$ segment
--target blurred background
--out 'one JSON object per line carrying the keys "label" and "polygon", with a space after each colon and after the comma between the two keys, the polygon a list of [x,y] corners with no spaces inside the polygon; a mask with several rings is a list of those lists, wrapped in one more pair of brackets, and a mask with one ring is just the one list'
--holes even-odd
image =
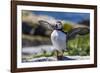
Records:
{"label": "blurred background", "polygon": [[[30,61],[32,59],[44,57],[49,57],[54,56],[54,53],[52,44],[50,38],[50,36],[53,30],[52,29],[48,29],[47,26],[41,24],[40,25],[38,21],[40,20],[44,20],[52,24],[53,24],[57,23],[55,22],[59,20],[63,23],[63,31],[68,32],[72,30],[73,28],[84,27],[88,27],[89,29],[90,23],[90,14],[88,13],[83,13],[67,12],[59,12],[43,11],[36,11],[22,10],[22,60],[23,62]],[[66,43],[66,44],[68,49],[69,50],[64,52],[64,56],[70,56],[74,57],[81,56],[85,56],[85,57],[86,58],[81,58],[79,59],[84,59],[88,58],[86,56],[89,56],[90,54],[90,35],[89,33],[85,35],[78,35],[74,38],[68,41],[68,43]]]}

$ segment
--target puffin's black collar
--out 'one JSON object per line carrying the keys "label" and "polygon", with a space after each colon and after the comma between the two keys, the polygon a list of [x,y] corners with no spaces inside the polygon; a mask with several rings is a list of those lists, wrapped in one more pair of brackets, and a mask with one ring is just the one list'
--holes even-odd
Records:
{"label": "puffin's black collar", "polygon": [[66,34],[68,34],[68,32],[65,32],[61,29],[55,29],[62,32]]}

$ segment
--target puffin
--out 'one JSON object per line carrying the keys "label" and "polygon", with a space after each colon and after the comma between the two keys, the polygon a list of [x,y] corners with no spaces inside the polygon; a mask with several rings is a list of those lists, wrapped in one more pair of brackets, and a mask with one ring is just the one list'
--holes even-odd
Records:
{"label": "puffin", "polygon": [[52,29],[52,32],[50,37],[53,47],[54,52],[56,56],[57,60],[63,60],[64,56],[63,57],[64,51],[68,51],[67,44],[68,40],[75,38],[75,37],[77,34],[80,35],[84,35],[88,33],[89,33],[89,28],[87,27],[81,27],[75,28],[68,32],[64,32],[63,30],[63,26],[61,21],[56,21],[55,25],[54,23],[53,25],[46,21],[42,20],[40,20],[39,23],[46,26],[47,28]]}

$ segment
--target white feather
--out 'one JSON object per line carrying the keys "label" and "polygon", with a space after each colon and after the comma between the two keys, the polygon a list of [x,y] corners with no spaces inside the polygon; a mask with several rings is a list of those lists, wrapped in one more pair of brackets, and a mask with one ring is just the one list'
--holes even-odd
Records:
{"label": "white feather", "polygon": [[58,51],[65,50],[66,50],[66,34],[61,31],[57,30],[54,30],[51,35],[51,41],[53,45],[55,51],[56,50],[60,50]]}

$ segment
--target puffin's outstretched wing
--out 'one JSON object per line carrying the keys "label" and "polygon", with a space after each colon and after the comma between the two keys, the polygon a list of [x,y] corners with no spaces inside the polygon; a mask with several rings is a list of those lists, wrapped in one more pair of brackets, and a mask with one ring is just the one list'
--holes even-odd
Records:
{"label": "puffin's outstretched wing", "polygon": [[68,32],[68,39],[72,39],[73,38],[77,35],[84,35],[89,33],[89,28],[83,27],[78,27],[80,28],[75,28]]}
{"label": "puffin's outstretched wing", "polygon": [[40,23],[38,24],[40,24],[48,29],[53,30],[53,27],[49,22],[42,20],[37,21]]}

